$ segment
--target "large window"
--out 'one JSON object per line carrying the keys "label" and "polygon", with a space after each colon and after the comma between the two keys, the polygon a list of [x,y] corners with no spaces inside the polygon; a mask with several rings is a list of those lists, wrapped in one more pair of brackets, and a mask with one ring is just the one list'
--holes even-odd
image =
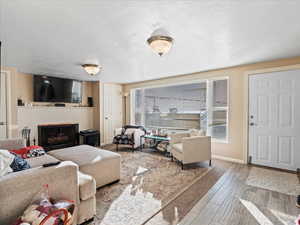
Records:
{"label": "large window", "polygon": [[210,94],[211,98],[212,101],[209,101],[208,108],[208,119],[207,134],[214,138],[218,140],[226,141],[227,139],[228,127],[228,91],[228,83],[227,79],[222,79],[224,80],[215,80],[209,81],[210,88],[209,89]]}
{"label": "large window", "polygon": [[220,80],[211,80],[188,84],[166,86],[162,87],[139,89],[132,90],[131,95],[131,112],[133,116],[131,118],[133,124],[142,125],[149,129],[153,129],[158,128],[167,129],[171,131],[176,131],[194,129],[201,129],[214,138],[220,140],[227,140],[227,112],[228,108],[227,101],[227,79]]}

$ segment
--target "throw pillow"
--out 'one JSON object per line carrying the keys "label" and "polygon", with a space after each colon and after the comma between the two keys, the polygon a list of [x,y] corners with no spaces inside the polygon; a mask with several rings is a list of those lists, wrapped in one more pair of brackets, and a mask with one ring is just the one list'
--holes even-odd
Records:
{"label": "throw pillow", "polygon": [[16,154],[22,158],[24,159],[29,158],[36,157],[40,156],[45,155],[45,150],[40,146],[28,146],[30,147],[26,147],[19,149],[10,150],[10,152],[12,152]]}
{"label": "throw pillow", "polygon": [[11,162],[10,166],[14,173],[15,172],[23,170],[31,168],[30,167],[29,163],[25,160],[14,153],[11,152],[10,155],[11,153],[14,157],[12,163]]}
{"label": "throw pillow", "polygon": [[205,132],[203,130],[191,129],[190,131],[190,135],[191,137],[200,136],[205,136]]}
{"label": "throw pillow", "polygon": [[13,171],[10,166],[14,159],[14,156],[7,150],[0,150],[0,176],[6,175],[8,173]]}

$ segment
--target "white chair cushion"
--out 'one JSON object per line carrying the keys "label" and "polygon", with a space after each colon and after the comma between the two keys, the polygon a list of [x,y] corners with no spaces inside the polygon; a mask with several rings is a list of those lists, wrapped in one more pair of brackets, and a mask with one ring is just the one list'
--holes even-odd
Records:
{"label": "white chair cushion", "polygon": [[202,130],[193,129],[191,130],[190,131],[190,137],[201,136],[205,136],[205,132]]}
{"label": "white chair cushion", "polygon": [[127,130],[126,128],[125,135],[132,135],[136,130],[136,128],[128,128]]}
{"label": "white chair cushion", "polygon": [[181,143],[176,143],[178,144],[174,144],[173,147],[174,150],[180,153],[183,153],[183,144]]}

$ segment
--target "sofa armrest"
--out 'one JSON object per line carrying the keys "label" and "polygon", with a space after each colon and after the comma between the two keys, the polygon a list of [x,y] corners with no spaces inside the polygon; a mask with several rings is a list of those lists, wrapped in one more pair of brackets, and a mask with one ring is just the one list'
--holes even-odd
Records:
{"label": "sofa armrest", "polygon": [[[75,201],[76,206],[78,206],[79,198],[78,189],[78,177],[77,175],[78,167],[75,163],[68,161],[63,161],[59,165],[50,167],[38,167],[13,173],[0,177],[0,224],[11,224],[23,213],[26,208],[35,198],[39,197],[38,194],[41,190],[44,184],[49,184],[49,196],[55,199],[66,199]],[[74,224],[76,224],[77,210],[78,207],[76,207]]]}
{"label": "sofa armrest", "polygon": [[187,137],[182,139],[184,157],[188,157],[192,159],[192,158],[200,160],[210,160],[211,158],[211,137],[209,136],[197,136],[193,137]]}
{"label": "sofa armrest", "polygon": [[26,141],[25,139],[17,138],[15,139],[4,139],[0,140],[0,149],[10,150],[15,149],[19,149],[25,147],[26,147]]}

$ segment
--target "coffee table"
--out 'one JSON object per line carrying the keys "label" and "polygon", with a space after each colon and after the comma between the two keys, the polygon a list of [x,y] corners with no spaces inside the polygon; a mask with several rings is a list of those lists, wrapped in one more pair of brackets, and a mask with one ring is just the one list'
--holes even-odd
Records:
{"label": "coffee table", "polygon": [[[156,149],[157,150],[158,150],[157,146],[161,143],[165,143],[166,147],[166,148],[164,148],[163,152],[167,152],[167,146],[169,145],[170,137],[164,137],[153,135],[144,135],[140,137],[140,141],[141,141],[140,143],[142,143],[142,137],[143,138],[146,140],[146,139],[153,140],[153,145],[149,147]],[[140,145],[140,149],[142,150],[143,149],[143,145]]]}

